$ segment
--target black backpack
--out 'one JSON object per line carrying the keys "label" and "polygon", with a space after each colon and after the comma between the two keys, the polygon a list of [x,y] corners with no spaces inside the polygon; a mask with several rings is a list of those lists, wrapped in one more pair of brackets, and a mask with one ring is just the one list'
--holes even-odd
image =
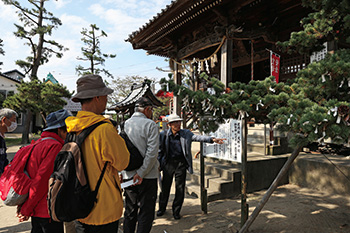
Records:
{"label": "black backpack", "polygon": [[54,168],[53,173],[49,179],[48,204],[49,213],[52,219],[56,221],[68,222],[77,219],[81,219],[87,217],[93,209],[94,205],[97,201],[96,197],[108,162],[105,163],[102,171],[94,191],[90,190],[89,181],[81,149],[82,144],[87,136],[98,126],[107,122],[99,122],[83,130],[78,136],[74,133],[70,133],[68,134],[64,145],[56,157],[54,164]]}
{"label": "black backpack", "polygon": [[120,128],[122,129],[121,132],[119,134],[124,140],[128,150],[130,154],[130,158],[128,166],[124,170],[128,171],[132,171],[137,169],[141,167],[143,163],[144,158],[141,154],[137,148],[131,141],[125,131],[123,127]]}

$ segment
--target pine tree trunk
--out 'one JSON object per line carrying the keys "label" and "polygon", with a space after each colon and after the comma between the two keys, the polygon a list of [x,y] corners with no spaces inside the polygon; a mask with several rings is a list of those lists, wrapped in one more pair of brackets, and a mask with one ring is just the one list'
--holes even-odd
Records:
{"label": "pine tree trunk", "polygon": [[32,119],[33,114],[32,113],[30,110],[27,110],[26,114],[25,127],[23,132],[22,133],[22,137],[21,144],[25,144],[29,143],[29,136],[30,126]]}
{"label": "pine tree trunk", "polygon": [[286,162],[265,194],[262,199],[258,204],[251,215],[240,230],[239,229],[239,233],[244,233],[248,231],[248,229],[260,212],[269,199],[272,194],[277,188],[281,180],[288,171],[296,157],[298,156],[302,148],[300,145],[299,147],[294,150],[291,155]]}

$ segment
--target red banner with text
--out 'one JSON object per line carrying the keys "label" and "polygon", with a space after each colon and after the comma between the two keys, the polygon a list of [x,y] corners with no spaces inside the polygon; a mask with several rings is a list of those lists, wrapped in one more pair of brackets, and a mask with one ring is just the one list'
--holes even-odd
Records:
{"label": "red banner with text", "polygon": [[274,76],[275,78],[276,83],[280,82],[279,81],[280,67],[280,57],[279,55],[272,52],[270,52],[271,71],[271,76]]}

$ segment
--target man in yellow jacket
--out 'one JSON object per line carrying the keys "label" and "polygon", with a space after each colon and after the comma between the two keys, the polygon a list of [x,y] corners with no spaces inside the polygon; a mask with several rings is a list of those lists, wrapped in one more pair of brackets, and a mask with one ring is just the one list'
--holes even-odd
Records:
{"label": "man in yellow jacket", "polygon": [[85,218],[76,220],[76,229],[77,233],[84,232],[104,233],[113,232],[118,232],[118,225],[123,209],[123,203],[118,172],[126,168],[129,162],[129,153],[123,140],[119,135],[116,129],[110,121],[101,115],[105,111],[107,100],[107,95],[113,93],[112,89],[106,87],[102,79],[99,75],[85,75],[77,80],[77,94],[71,99],[75,102],[80,102],[82,106],[82,111],[79,111],[76,117],[67,117],[66,122],[68,132],[80,132],[84,129],[100,121],[108,122],[99,126],[87,137],[82,145],[82,149],[91,190],[94,190],[99,177],[104,166],[105,162],[109,162],[102,182],[97,195],[97,203],[90,214]]}

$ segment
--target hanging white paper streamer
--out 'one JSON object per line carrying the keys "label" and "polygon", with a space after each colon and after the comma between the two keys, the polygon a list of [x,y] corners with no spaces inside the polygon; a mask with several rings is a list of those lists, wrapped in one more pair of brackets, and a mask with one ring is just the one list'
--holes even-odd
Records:
{"label": "hanging white paper streamer", "polygon": [[181,93],[181,88],[179,88],[177,95],[178,97]]}
{"label": "hanging white paper streamer", "polygon": [[338,115],[336,122],[338,125],[341,121],[341,116]]}
{"label": "hanging white paper streamer", "polygon": [[317,140],[320,144],[321,140],[322,142],[323,140],[324,139],[326,135],[325,131],[323,131],[322,134],[323,136]]}
{"label": "hanging white paper streamer", "polygon": [[302,124],[305,125],[310,123],[310,121],[306,121]]}
{"label": "hanging white paper streamer", "polygon": [[343,86],[344,82],[343,80],[342,80],[339,87],[340,88]]}
{"label": "hanging white paper streamer", "polygon": [[275,90],[271,87],[269,87],[269,90],[274,93],[275,93]]}
{"label": "hanging white paper streamer", "polygon": [[330,114],[331,116],[331,112],[334,112],[333,116],[335,117],[337,115],[338,107],[335,107],[331,109],[327,112],[329,116]]}
{"label": "hanging white paper streamer", "polygon": [[294,114],[290,114],[290,116],[287,121],[287,125],[289,125],[292,117],[293,115]]}
{"label": "hanging white paper streamer", "polygon": [[201,63],[202,62],[198,61],[198,74],[200,74],[202,67],[201,68]]}
{"label": "hanging white paper streamer", "polygon": [[242,120],[245,116],[248,117],[249,117],[249,114],[247,112],[240,110],[239,112],[239,116],[238,120]]}
{"label": "hanging white paper streamer", "polygon": [[209,67],[208,60],[205,60],[206,70],[206,71],[209,75],[210,72]]}
{"label": "hanging white paper streamer", "polygon": [[322,78],[322,82],[326,82],[325,75],[322,75],[321,78]]}
{"label": "hanging white paper streamer", "polygon": [[260,100],[258,104],[256,106],[256,111],[260,110],[259,109],[259,105],[263,107],[264,105],[263,103],[262,105],[262,100]]}

